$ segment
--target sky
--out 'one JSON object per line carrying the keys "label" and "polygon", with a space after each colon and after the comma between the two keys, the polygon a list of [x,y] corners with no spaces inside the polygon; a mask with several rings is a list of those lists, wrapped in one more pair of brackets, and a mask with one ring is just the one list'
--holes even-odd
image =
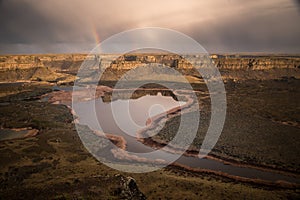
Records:
{"label": "sky", "polygon": [[172,29],[184,33],[197,41],[210,53],[253,52],[280,53],[300,53],[300,0],[255,0],[251,1],[241,0],[145,0],[24,0],[0,0],[0,54],[60,53],[71,53],[88,52],[94,48],[96,44],[120,32],[136,28],[151,27],[158,27]]}

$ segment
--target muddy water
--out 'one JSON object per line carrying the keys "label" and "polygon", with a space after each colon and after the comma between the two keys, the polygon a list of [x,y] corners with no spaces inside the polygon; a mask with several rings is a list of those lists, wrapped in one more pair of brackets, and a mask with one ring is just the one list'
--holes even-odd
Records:
{"label": "muddy water", "polygon": [[[156,96],[147,95],[137,99],[123,100],[119,100],[108,103],[104,103],[101,98],[95,101],[96,115],[98,119],[94,120],[89,117],[89,114],[94,110],[89,110],[91,102],[89,101],[80,103],[81,110],[77,110],[80,119],[79,123],[88,125],[92,129],[97,129],[97,123],[99,123],[103,132],[121,136],[125,139],[127,143],[126,150],[130,152],[143,153],[154,151],[151,147],[145,145],[137,141],[135,133],[142,128],[145,127],[146,120],[150,117],[163,113],[168,110],[183,104],[185,102],[177,102],[171,97],[167,97],[160,94]],[[299,179],[285,175],[280,174],[273,172],[269,172],[257,169],[225,164],[219,161],[208,159],[200,159],[195,157],[181,156],[176,162],[180,164],[195,168],[211,170],[245,178],[258,179],[275,182],[281,180],[296,183],[300,183]],[[168,157],[172,157],[172,153],[160,154],[161,158]]]}
{"label": "muddy water", "polygon": [[171,97],[162,96],[160,93],[156,96],[147,95],[140,98],[139,99],[121,100],[114,101],[110,103],[105,103],[100,99],[95,100],[96,115],[98,120],[90,119],[90,113],[93,112],[90,107],[90,101],[80,103],[80,109],[77,109],[76,113],[79,117],[79,123],[87,125],[92,129],[96,131],[98,122],[101,127],[103,132],[121,136],[126,140],[127,144],[126,150],[130,152],[140,153],[144,153],[153,151],[153,149],[141,143],[136,140],[136,134],[138,130],[144,128],[146,124],[147,119],[154,116],[181,105],[185,103],[176,101]]}

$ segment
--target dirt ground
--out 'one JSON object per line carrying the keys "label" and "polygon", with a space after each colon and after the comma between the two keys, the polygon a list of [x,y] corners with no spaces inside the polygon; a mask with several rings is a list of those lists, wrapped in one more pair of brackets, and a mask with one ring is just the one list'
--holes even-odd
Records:
{"label": "dirt ground", "polygon": [[[38,136],[0,141],[0,199],[97,199],[230,199],[298,199],[300,195],[299,188],[289,189],[244,183],[211,174],[190,172],[180,168],[170,166],[155,172],[139,174],[129,174],[114,170],[95,160],[82,145],[75,128],[70,110],[65,105],[56,105],[40,101],[38,97],[43,94],[51,91],[51,86],[44,84],[27,84],[23,85],[0,86],[1,95],[0,100],[0,116],[1,128],[20,128],[31,127],[39,130]],[[226,84],[228,99],[228,115],[222,135],[213,153],[217,155],[243,161],[267,166],[271,165],[281,169],[285,169],[299,173],[299,100],[299,80],[285,80],[281,81],[267,81],[257,82],[253,81],[237,83],[230,82]],[[195,141],[195,146],[200,145],[200,139]],[[195,85],[199,90],[203,87]]]}
{"label": "dirt ground", "polygon": [[[211,153],[211,155],[236,161],[250,164],[291,171],[299,174],[300,166],[299,154],[300,150],[300,123],[299,119],[300,107],[300,81],[296,79],[289,80],[272,80],[258,81],[250,80],[237,83],[231,81],[226,84],[227,100],[227,111],[225,124],[221,135],[215,147]],[[193,149],[198,149],[200,148],[208,127],[210,118],[210,105],[209,98],[198,97],[203,106],[201,112],[200,128],[196,137],[193,143]],[[180,122],[180,116],[172,118],[156,137],[156,139],[164,140],[168,141],[172,140]],[[204,90],[199,85],[198,90]]]}

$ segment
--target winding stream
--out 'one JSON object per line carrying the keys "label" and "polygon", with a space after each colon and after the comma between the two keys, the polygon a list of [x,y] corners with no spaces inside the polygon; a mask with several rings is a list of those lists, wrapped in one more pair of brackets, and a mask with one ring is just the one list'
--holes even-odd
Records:
{"label": "winding stream", "polygon": [[[163,96],[159,93],[155,96],[146,95],[137,99],[123,100],[118,100],[108,103],[104,103],[101,98],[100,98],[95,101],[96,115],[99,121],[90,119],[89,114],[94,111],[90,110],[91,101],[80,102],[82,110],[76,113],[80,118],[79,123],[87,125],[93,130],[97,129],[95,124],[99,122],[103,132],[121,136],[127,141],[126,150],[130,152],[141,153],[154,151],[154,149],[139,142],[136,137],[135,133],[139,130],[144,127],[147,119],[156,115],[161,114],[168,110],[184,104],[185,103],[176,101],[171,97]],[[205,169],[212,171],[221,172],[233,176],[252,179],[257,179],[274,182],[279,181],[285,181],[300,184],[300,179],[290,176],[281,174],[274,172],[261,170],[256,168],[245,167],[241,166],[225,164],[221,161],[209,159],[200,159],[195,157],[191,157],[183,155],[176,162],[176,163],[196,169]],[[163,157],[172,155],[169,152],[164,155],[160,155]]]}

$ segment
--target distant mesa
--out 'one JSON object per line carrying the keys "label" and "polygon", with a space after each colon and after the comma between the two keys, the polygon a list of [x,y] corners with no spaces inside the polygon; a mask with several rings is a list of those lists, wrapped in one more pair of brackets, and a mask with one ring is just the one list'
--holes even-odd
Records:
{"label": "distant mesa", "polygon": [[[189,81],[197,81],[200,75],[192,68],[200,63],[203,67],[207,66],[208,59],[203,59],[198,55],[188,55],[190,63],[180,55],[161,53],[154,54],[148,53],[138,53],[134,54],[121,55],[116,59],[112,59],[116,56],[107,54],[99,56],[98,55],[90,56],[86,54],[60,54],[38,55],[4,55],[0,56],[0,82],[30,81],[42,81],[50,83],[63,84],[71,84],[74,80],[79,68],[85,59],[96,62],[93,70],[99,70],[99,62],[101,59],[101,65],[108,67],[105,72],[101,80],[108,80],[115,81],[119,79],[125,72],[138,66],[145,66],[152,63],[159,63],[176,69],[180,72],[187,76]],[[244,54],[213,54],[209,56],[213,61],[214,65],[218,67],[224,79],[280,79],[283,77],[291,77],[300,78],[300,55]]]}

